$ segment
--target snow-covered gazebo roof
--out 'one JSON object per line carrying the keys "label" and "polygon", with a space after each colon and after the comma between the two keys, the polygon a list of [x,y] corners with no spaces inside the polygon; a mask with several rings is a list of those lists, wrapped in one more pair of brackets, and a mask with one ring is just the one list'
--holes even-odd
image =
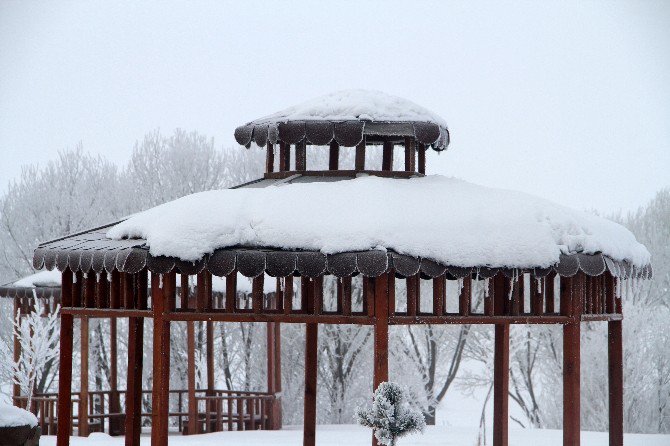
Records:
{"label": "snow-covered gazebo roof", "polygon": [[408,100],[377,91],[361,90],[346,90],[325,95],[261,118],[252,121],[234,130],[237,143],[247,146],[253,141],[259,146],[282,141],[291,145],[304,141],[313,145],[326,145],[334,140],[342,146],[353,147],[364,141],[368,144],[377,144],[390,138],[402,139],[406,137],[413,137],[420,143],[431,146],[436,150],[445,150],[449,143],[449,134],[446,123],[440,116]]}
{"label": "snow-covered gazebo roof", "polygon": [[426,276],[435,277],[448,271],[451,276],[462,277],[475,271],[482,275],[492,275],[498,270],[533,270],[537,274],[546,274],[552,270],[569,277],[580,270],[596,276],[607,270],[620,277],[650,275],[649,253],[625,227],[601,217],[567,208],[523,193],[489,188],[438,175],[405,179],[396,179],[367,176],[338,177],[329,181],[297,175],[289,180],[261,180],[237,189],[213,191],[190,195],[135,215],[122,222],[41,245],[35,252],[35,267],[81,270],[137,272],[145,267],[154,272],[166,272],[176,268],[190,275],[205,268],[221,277],[237,268],[244,276],[254,277],[266,271],[271,277],[296,273],[313,277],[327,272],[339,276],[361,273],[367,276],[376,276],[392,268],[400,275],[409,276],[420,270]]}
{"label": "snow-covered gazebo roof", "polygon": [[16,297],[21,298],[25,297],[50,298],[54,297],[59,299],[61,292],[61,274],[57,271],[51,271],[47,270],[35,273],[12,282],[0,285],[0,297],[12,298]]}

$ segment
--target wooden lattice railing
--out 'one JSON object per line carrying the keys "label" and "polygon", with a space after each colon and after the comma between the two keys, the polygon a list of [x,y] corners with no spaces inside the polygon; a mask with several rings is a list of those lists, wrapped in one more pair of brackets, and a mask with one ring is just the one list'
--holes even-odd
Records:
{"label": "wooden lattice railing", "polygon": [[[262,430],[270,428],[271,410],[276,401],[276,397],[269,393],[245,391],[208,390],[197,390],[195,399],[196,403],[196,411],[194,433],[214,432],[226,430]],[[113,410],[114,406],[121,408],[125,406],[125,390],[112,391],[108,390],[99,391],[88,391],[88,405],[89,411],[87,419],[89,432],[105,432],[111,435],[120,435],[124,433],[125,412],[119,410]],[[56,434],[57,418],[57,393],[46,393],[33,396],[30,409],[26,407],[27,396],[14,397],[14,405],[29,410],[36,415],[43,435],[52,435]],[[185,433],[193,433],[188,431],[188,390],[170,390],[170,426],[175,430]],[[79,392],[72,392],[72,412],[71,435],[77,430],[82,406]],[[150,402],[142,405],[143,426],[151,426],[151,390],[142,390],[143,401]],[[115,397],[119,403],[114,404]]]}

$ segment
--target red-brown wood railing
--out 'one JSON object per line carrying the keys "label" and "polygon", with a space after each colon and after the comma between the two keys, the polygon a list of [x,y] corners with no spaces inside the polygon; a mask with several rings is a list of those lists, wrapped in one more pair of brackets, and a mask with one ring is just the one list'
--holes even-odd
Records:
{"label": "red-brown wood railing", "polygon": [[[274,395],[262,392],[215,390],[196,390],[196,433],[214,432],[225,430],[241,430],[268,429],[272,406],[276,400]],[[88,391],[88,416],[89,432],[104,432],[114,435],[123,434],[125,415],[124,411],[114,412],[110,411],[110,401],[114,393],[109,390]],[[46,393],[33,396],[30,411],[36,415],[43,435],[52,435],[56,434],[57,418],[57,393]],[[188,390],[170,390],[170,426],[183,433],[188,433]],[[72,392],[72,412],[71,435],[79,425],[79,416],[81,409],[80,392]],[[151,390],[143,390],[143,400],[150,403],[142,405],[143,426],[151,426]],[[125,407],[125,390],[117,390],[114,397],[118,399],[120,408]],[[26,409],[27,397],[14,397],[14,405]]]}

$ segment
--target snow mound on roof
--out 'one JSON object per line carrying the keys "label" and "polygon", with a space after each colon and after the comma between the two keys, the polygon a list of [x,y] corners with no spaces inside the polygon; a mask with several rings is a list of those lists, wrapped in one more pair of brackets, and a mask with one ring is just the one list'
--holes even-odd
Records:
{"label": "snow mound on roof", "polygon": [[620,225],[592,214],[573,210],[524,193],[488,188],[441,176],[428,176],[406,180],[370,177],[334,182],[291,184],[258,189],[217,190],[190,195],[135,215],[111,228],[106,235],[112,239],[145,238],[153,255],[173,256],[188,261],[195,261],[219,248],[239,245],[314,250],[329,253],[375,249],[390,249],[400,253],[432,259],[452,266],[547,267],[558,262],[560,253],[603,253],[617,260],[627,260],[638,266],[645,266],[651,258],[647,249],[636,241],[632,233]]}
{"label": "snow mound on roof", "polygon": [[25,287],[29,288],[36,287],[59,287],[61,284],[61,272],[56,269],[50,271],[47,270],[38,272],[34,274],[24,277],[14,282],[12,285],[16,287]]}
{"label": "snow mound on roof", "polygon": [[25,426],[27,425],[33,427],[37,425],[37,418],[31,413],[23,409],[4,403],[0,403],[0,427],[8,427]]}
{"label": "snow mound on roof", "polygon": [[446,127],[446,123],[440,116],[417,104],[408,100],[379,91],[355,89],[335,92],[302,103],[257,120],[253,123],[276,122],[284,122],[292,120],[322,120],[343,121],[347,120],[388,121],[427,121]]}

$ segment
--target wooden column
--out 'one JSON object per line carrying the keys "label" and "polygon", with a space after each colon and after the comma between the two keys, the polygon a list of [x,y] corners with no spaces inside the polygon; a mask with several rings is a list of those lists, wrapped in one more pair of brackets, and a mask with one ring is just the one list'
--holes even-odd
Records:
{"label": "wooden column", "polygon": [[279,161],[279,171],[286,171],[290,170],[290,145],[280,140]]}
{"label": "wooden column", "polygon": [[80,318],[80,358],[81,363],[80,370],[80,386],[78,424],[78,435],[85,437],[89,435],[88,418],[88,409],[89,389],[88,380],[89,358],[89,321],[88,317],[84,316]]}
{"label": "wooden column", "polygon": [[316,422],[317,398],[317,378],[318,356],[318,323],[308,323],[304,325],[306,329],[305,334],[306,339],[305,350],[305,384],[304,409],[303,446],[315,446]]}
{"label": "wooden column", "polygon": [[[57,435],[57,446],[68,446],[71,432],[72,378],[73,334],[73,316],[69,314],[61,314],[60,319],[60,342],[59,365],[59,383],[57,409],[58,416]],[[62,274],[61,297],[62,307],[70,307],[72,304],[72,272],[67,268]]]}
{"label": "wooden column", "polygon": [[196,384],[195,346],[195,321],[187,321],[187,370],[188,392],[188,411],[189,415],[188,420],[188,426],[187,433],[190,435],[198,433],[197,430],[197,406],[195,398]]}
{"label": "wooden column", "polygon": [[[117,318],[110,318],[110,385],[109,408],[110,413],[115,414],[121,414],[119,391],[118,393],[118,346],[117,323]],[[119,435],[123,433],[121,422],[121,418],[118,416],[112,416],[109,420],[109,427],[110,435]]]}
{"label": "wooden column", "polygon": [[405,171],[409,171],[411,172],[415,171],[415,167],[416,151],[415,144],[414,140],[410,137],[405,137]]}
{"label": "wooden column", "polygon": [[355,159],[355,170],[360,171],[365,170],[365,147],[366,145],[365,140],[365,136],[362,141],[356,146]]}
{"label": "wooden column", "polygon": [[274,148],[273,144],[268,142],[267,144],[266,163],[266,173],[270,173],[274,171]]}
{"label": "wooden column", "polygon": [[277,394],[281,392],[281,361],[280,338],[280,323],[272,322],[266,323],[267,341],[267,392],[277,397],[270,405],[268,424],[266,429],[275,430],[281,428],[281,398]]}
{"label": "wooden column", "polygon": [[[507,324],[495,324],[494,357],[494,389],[493,442],[493,446],[508,446],[508,428],[509,416],[508,409],[509,395],[508,391],[509,383],[509,346],[510,326]],[[498,273],[493,279],[494,282],[493,287],[494,311],[496,315],[504,315],[507,308],[507,295],[509,284],[508,280],[502,273]]]}
{"label": "wooden column", "polygon": [[[16,330],[12,330],[13,336],[13,353],[14,363],[18,363],[20,361],[21,353],[21,344],[18,336],[17,335]],[[13,389],[14,403],[17,403],[16,398],[21,395],[21,389],[19,384],[13,383]],[[14,297],[14,318],[21,310],[20,301],[18,297]],[[68,269],[63,274],[67,272],[70,276],[70,287],[72,279],[71,274]]]}
{"label": "wooden column", "polygon": [[581,272],[573,278],[561,277],[561,313],[565,316],[570,316],[573,320],[565,324],[563,330],[563,446],[580,446],[580,328],[579,313],[581,309],[581,295],[583,280]]}
{"label": "wooden column", "polygon": [[[295,144],[295,149],[296,153],[295,158],[295,171],[305,171],[307,167],[306,162],[306,141],[304,140]],[[290,170],[290,152],[289,154],[289,158],[286,162],[287,170]]]}
{"label": "wooden column", "polygon": [[[609,391],[609,446],[623,446],[624,411],[623,396],[624,391],[623,386],[623,332],[622,321],[610,321],[608,324],[608,357]],[[615,286],[616,279],[610,275],[606,277],[605,286],[605,295],[604,297],[610,312],[614,312],[616,297]]]}
{"label": "wooden column", "polygon": [[170,322],[164,318],[170,308],[171,296],[174,295],[176,277],[174,273],[160,275],[153,273],[151,282],[152,304],[154,329],[153,346],[153,380],[152,403],[152,421],[151,446],[167,446],[169,402],[170,350]]}
{"label": "wooden column", "polygon": [[383,382],[388,381],[388,324],[389,316],[388,314],[389,304],[388,300],[389,296],[389,284],[388,273],[384,273],[375,279],[375,313],[376,321],[374,327],[374,391]]}
{"label": "wooden column", "polygon": [[[127,379],[125,434],[125,446],[134,446],[139,444],[141,431],[142,393],[142,378],[143,360],[144,318],[132,316],[129,320],[128,339],[128,356]],[[124,299],[126,307],[142,309],[146,308],[147,294],[147,271],[135,275],[123,274],[122,279],[124,286]]]}
{"label": "wooden column", "polygon": [[[374,334],[374,358],[373,371],[374,375],[373,382],[373,390],[376,390],[381,383],[387,382],[389,378],[388,367],[388,360],[389,354],[388,350],[389,342],[388,328],[389,316],[389,273],[384,273],[375,279],[374,291],[375,295],[374,310],[375,317]],[[376,446],[379,444],[373,434],[372,439],[372,445]]]}
{"label": "wooden column", "polygon": [[393,171],[393,155],[394,143],[386,140],[383,144],[382,171]]}
{"label": "wooden column", "polygon": [[207,374],[207,391],[208,395],[213,395],[215,388],[214,371],[214,326],[212,321],[206,321],[206,352]]}
{"label": "wooden column", "polygon": [[422,174],[425,174],[426,170],[426,148],[424,144],[420,143],[418,146],[418,172]]}
{"label": "wooden column", "polygon": [[339,144],[334,140],[330,143],[329,160],[329,170],[338,170],[339,166]]}

